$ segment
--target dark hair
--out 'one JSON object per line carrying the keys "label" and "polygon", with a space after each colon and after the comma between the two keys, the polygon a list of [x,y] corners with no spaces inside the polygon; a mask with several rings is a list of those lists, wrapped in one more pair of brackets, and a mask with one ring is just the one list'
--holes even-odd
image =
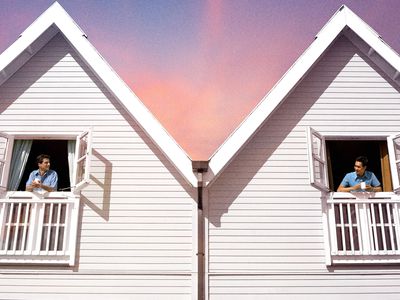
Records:
{"label": "dark hair", "polygon": [[40,154],[40,155],[36,157],[36,160],[38,164],[42,163],[44,159],[46,159],[50,160],[50,156],[45,154]]}
{"label": "dark hair", "polygon": [[364,167],[368,165],[368,158],[365,156],[358,156],[356,159],[356,161],[361,162],[363,166]]}

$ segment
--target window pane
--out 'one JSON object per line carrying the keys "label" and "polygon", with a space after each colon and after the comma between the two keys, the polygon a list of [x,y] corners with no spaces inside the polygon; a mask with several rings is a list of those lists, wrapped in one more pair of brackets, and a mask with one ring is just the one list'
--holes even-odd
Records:
{"label": "window pane", "polygon": [[324,164],[316,160],[314,160],[314,179],[315,181],[320,183],[324,185],[326,185],[324,173]]}
{"label": "window pane", "polygon": [[6,149],[8,141],[8,138],[0,135],[0,160],[5,160],[6,158]]}
{"label": "window pane", "polygon": [[77,182],[80,182],[84,180],[86,175],[86,167],[85,169],[86,163],[86,157],[79,162],[78,163],[78,167]]}
{"label": "window pane", "polygon": [[317,157],[321,159],[323,156],[322,140],[318,137],[314,135],[312,137],[312,153],[317,156]]}

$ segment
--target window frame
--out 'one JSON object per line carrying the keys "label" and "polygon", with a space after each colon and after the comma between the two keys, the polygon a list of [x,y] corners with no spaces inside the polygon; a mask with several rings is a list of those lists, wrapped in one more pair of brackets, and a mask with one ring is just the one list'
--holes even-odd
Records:
{"label": "window frame", "polygon": [[400,152],[399,155],[395,148],[395,141],[396,139],[400,139],[400,133],[397,134],[391,135],[387,137],[388,150],[389,156],[389,161],[392,178],[392,182],[393,190],[395,193],[399,193],[400,189],[400,181],[399,177],[400,173],[399,171],[400,167]]}
{"label": "window frame", "polygon": [[[8,138],[5,154],[6,158],[4,163],[3,170],[0,174],[0,190],[2,193],[9,192],[7,189],[8,179],[10,173],[11,159],[15,140],[76,140],[75,153],[78,153],[82,136],[88,136],[87,148],[85,152],[85,156],[86,160],[85,165],[85,176],[83,182],[77,182],[78,170],[78,155],[75,154],[73,176],[71,184],[71,191],[77,194],[90,183],[91,162],[92,156],[92,127],[85,130],[80,132],[67,132],[60,134],[48,133],[44,132],[40,133],[25,134],[17,133],[10,133],[0,132],[0,137]],[[0,157],[0,165],[3,163]]]}
{"label": "window frame", "polygon": [[[393,187],[393,192],[396,192],[394,183],[394,180],[399,178],[398,173],[393,173],[397,171],[392,168],[394,154],[390,152],[393,151],[389,142],[391,137],[395,136],[400,138],[400,134],[396,135],[390,135],[386,134],[376,135],[360,134],[356,136],[352,134],[322,134],[318,131],[311,127],[307,127],[307,132],[308,156],[309,173],[309,177],[310,185],[318,189],[322,192],[327,193],[337,191],[332,191],[328,185],[329,183],[329,176],[328,171],[327,156],[326,141],[332,141],[336,140],[341,141],[358,141],[356,140],[365,141],[387,141],[387,146],[389,154],[389,161]],[[313,166],[315,153],[312,152],[311,137],[316,134],[321,138],[323,142],[322,146],[324,155],[324,172],[326,180],[327,185],[324,186],[319,183],[314,182],[316,181],[314,175]],[[400,183],[398,183],[398,191],[400,191]]]}
{"label": "window frame", "polygon": [[14,143],[14,135],[12,135],[2,132],[0,132],[0,137],[7,139],[4,154],[4,159],[0,158],[0,165],[2,165],[2,169],[0,175],[1,176],[0,181],[0,192],[5,193],[3,192],[7,192],[7,188],[11,162]]}
{"label": "window frame", "polygon": [[[91,128],[85,131],[84,131],[76,137],[76,143],[74,163],[73,180],[71,184],[71,190],[75,193],[81,190],[87,186],[90,182],[90,174],[92,154],[92,130]],[[84,176],[81,181],[78,182],[79,172],[78,173],[79,167],[79,163],[84,161],[84,167],[83,165],[84,172]],[[84,149],[84,153],[80,156],[81,149],[82,149],[83,141],[85,137],[87,137],[86,146]]]}

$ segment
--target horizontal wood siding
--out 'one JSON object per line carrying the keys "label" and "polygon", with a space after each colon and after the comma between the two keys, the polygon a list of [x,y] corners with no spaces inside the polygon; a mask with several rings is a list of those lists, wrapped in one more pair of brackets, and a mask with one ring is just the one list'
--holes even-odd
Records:
{"label": "horizontal wood siding", "polygon": [[[325,264],[324,241],[321,208],[321,193],[309,184],[306,128],[311,126],[323,134],[351,134],[388,135],[400,131],[400,100],[399,89],[363,54],[348,40],[342,36],[330,49],[233,161],[209,189],[209,225],[208,264],[212,299],[248,299],[267,299],[288,299],[278,293],[284,293],[284,288],[277,288],[266,280],[254,281],[253,277],[227,278],[222,274],[274,274],[283,272],[289,274],[325,274],[330,273]],[[361,277],[356,277],[353,285],[345,279],[336,281],[331,277],[317,277],[303,287],[286,289],[295,299],[314,299],[337,292],[338,294],[355,293],[365,294],[369,291],[382,294],[393,293],[400,295],[398,284],[380,277],[375,286],[370,280],[366,291],[355,291]],[[292,281],[283,277],[280,284],[289,286],[298,279],[295,275]],[[365,269],[396,270],[395,267],[380,266],[370,267]],[[312,289],[314,285],[320,286],[323,282],[333,287],[328,289]],[[259,288],[252,288],[253,282]],[[314,298],[308,295],[315,293]]]}
{"label": "horizontal wood siding", "polygon": [[40,300],[67,299],[97,299],[101,300],[116,299],[124,299],[153,300],[157,299],[182,300],[191,299],[191,276],[167,275],[140,275],[118,274],[83,274],[72,273],[68,274],[2,274],[0,278],[0,299],[36,299]]}
{"label": "horizontal wood siding", "polygon": [[[192,196],[193,191],[162,153],[113,97],[69,45],[61,35],[57,35],[0,88],[0,131],[27,134],[45,132],[59,134],[66,132],[81,132],[93,126],[93,156],[92,183],[83,190],[78,252],[78,272],[89,272],[101,274],[108,272],[159,274],[159,277],[151,277],[148,282],[140,277],[126,276],[120,281],[102,276],[97,280],[94,274],[83,284],[73,276],[50,277],[38,276],[33,287],[24,289],[32,295],[60,294],[75,293],[99,295],[112,293],[139,294],[135,299],[151,299],[144,294],[175,294],[171,299],[182,299],[189,294],[188,289],[191,285],[188,279],[192,271],[193,244],[192,219],[195,206]],[[22,291],[19,281],[19,275],[12,275],[16,280],[7,290],[7,298],[20,298]],[[0,286],[7,286],[8,275],[1,277]],[[53,281],[59,283],[57,288],[49,289]],[[5,288],[0,288],[0,298],[4,298]],[[171,279],[170,274],[176,274],[176,283]]]}
{"label": "horizontal wood siding", "polygon": [[210,276],[210,299],[221,300],[227,299],[238,300],[262,300],[266,299],[277,300],[295,299],[304,300],[319,300],[323,299],[332,300],[342,299],[342,300],[365,299],[370,300],[387,299],[394,300],[399,299],[400,289],[400,275],[394,275],[374,274],[354,275],[328,274],[324,275],[277,275],[229,276]]}

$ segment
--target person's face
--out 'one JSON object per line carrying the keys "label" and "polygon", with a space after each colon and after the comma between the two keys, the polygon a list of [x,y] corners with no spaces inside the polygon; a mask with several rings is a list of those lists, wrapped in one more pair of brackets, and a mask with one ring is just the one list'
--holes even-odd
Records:
{"label": "person's face", "polygon": [[362,162],[356,161],[354,167],[354,169],[357,175],[359,176],[363,176],[365,172],[366,168],[366,166],[363,166]]}
{"label": "person's face", "polygon": [[46,158],[42,160],[42,162],[37,165],[39,165],[39,169],[42,171],[48,171],[50,167],[50,160]]}

